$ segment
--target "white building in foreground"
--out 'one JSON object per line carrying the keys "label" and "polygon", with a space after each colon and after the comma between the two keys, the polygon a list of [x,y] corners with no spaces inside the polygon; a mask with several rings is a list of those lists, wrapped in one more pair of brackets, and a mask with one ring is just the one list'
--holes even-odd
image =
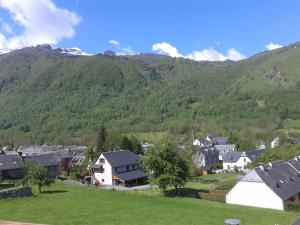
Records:
{"label": "white building in foreground", "polygon": [[299,202],[300,196],[300,158],[288,161],[280,161],[270,164],[254,168],[242,179],[236,184],[226,196],[226,203],[233,204],[266,208],[281,210],[285,210],[287,206],[288,202]]}

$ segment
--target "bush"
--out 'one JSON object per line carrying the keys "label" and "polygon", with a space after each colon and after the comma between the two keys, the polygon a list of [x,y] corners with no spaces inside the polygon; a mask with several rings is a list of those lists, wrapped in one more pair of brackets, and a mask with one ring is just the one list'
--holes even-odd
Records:
{"label": "bush", "polygon": [[203,199],[212,201],[225,202],[226,194],[226,192],[224,191],[212,191],[208,192],[199,192],[198,195],[200,199]]}
{"label": "bush", "polygon": [[298,202],[288,202],[287,205],[287,210],[290,211],[300,211],[300,203]]}
{"label": "bush", "polygon": [[235,186],[236,182],[235,180],[229,180],[231,181],[227,181],[216,187],[216,190],[230,190]]}

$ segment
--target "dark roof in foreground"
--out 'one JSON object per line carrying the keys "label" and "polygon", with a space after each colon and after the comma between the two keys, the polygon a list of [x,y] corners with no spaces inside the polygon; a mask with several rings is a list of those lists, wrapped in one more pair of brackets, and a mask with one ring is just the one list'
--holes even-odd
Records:
{"label": "dark roof in foreground", "polygon": [[288,161],[279,161],[254,168],[256,172],[266,185],[274,191],[281,199],[286,200],[300,192],[300,171],[296,168],[300,168],[300,159],[295,159]]}
{"label": "dark roof in foreground", "polygon": [[27,156],[25,157],[25,161],[30,161],[34,163],[38,164],[45,167],[52,166],[60,164],[59,163],[58,155],[55,153],[49,153],[45,154],[33,155]]}
{"label": "dark roof in foreground", "polygon": [[141,170],[133,170],[135,171],[131,171],[122,173],[114,174],[116,176],[122,180],[125,181],[136,180],[134,179],[144,178],[148,176]]}
{"label": "dark roof in foreground", "polygon": [[104,152],[102,153],[103,155],[113,168],[114,167],[122,166],[126,165],[135,164],[138,162],[139,158],[139,156],[132,152],[128,150],[119,150],[121,151],[109,152]]}
{"label": "dark roof in foreground", "polygon": [[300,225],[300,217],[299,219],[295,221],[292,225]]}
{"label": "dark roof in foreground", "polygon": [[24,167],[24,163],[22,157],[21,157],[17,154],[11,154],[7,155],[0,155],[0,171],[16,169],[19,169]]}

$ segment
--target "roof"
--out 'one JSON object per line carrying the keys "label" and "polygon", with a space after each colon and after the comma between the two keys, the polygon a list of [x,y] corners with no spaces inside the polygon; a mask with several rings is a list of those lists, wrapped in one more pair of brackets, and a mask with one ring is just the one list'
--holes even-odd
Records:
{"label": "roof", "polygon": [[300,217],[299,219],[295,221],[292,225],[300,225]]}
{"label": "roof", "polygon": [[228,144],[224,145],[214,145],[214,148],[218,151],[219,151],[220,154],[223,154],[227,152],[234,151],[236,150],[236,145],[234,144]]}
{"label": "roof", "polygon": [[103,152],[102,154],[112,167],[124,166],[126,165],[135,164],[138,162],[139,158],[139,156],[132,152],[128,150],[119,150],[121,151],[109,152]]}
{"label": "roof", "polygon": [[58,155],[55,153],[45,153],[47,154],[42,154],[26,156],[25,159],[25,161],[30,161],[34,163],[38,164],[45,167],[52,166],[60,164],[59,163]]}
{"label": "roof", "polygon": [[147,177],[146,173],[145,173],[141,170],[133,170],[135,171],[123,172],[125,173],[113,174],[122,180],[124,181],[128,181],[141,178]]}
{"label": "roof", "polygon": [[228,163],[235,163],[242,157],[248,157],[251,161],[255,161],[254,160],[265,152],[265,150],[252,150],[254,151],[240,152],[234,151],[225,153],[223,156],[223,162]]}
{"label": "roof", "polygon": [[300,192],[300,171],[296,168],[300,168],[300,161],[296,160],[284,161],[278,161],[274,163],[254,168],[256,172],[266,185],[276,193],[281,199],[286,200]]}
{"label": "roof", "polygon": [[227,153],[223,155],[223,163],[235,163],[239,160],[243,153],[241,152],[233,151],[231,152],[227,152]]}
{"label": "roof", "polygon": [[245,153],[248,158],[252,160],[251,161],[255,160],[256,158],[265,153],[265,149],[260,149],[258,150],[249,151],[245,152]]}
{"label": "roof", "polygon": [[11,154],[7,155],[0,155],[0,171],[6,170],[19,169],[24,167],[24,163],[22,157],[21,157],[17,154]]}
{"label": "roof", "polygon": [[228,137],[211,137],[213,140],[215,144],[220,145],[226,145],[228,141]]}
{"label": "roof", "polygon": [[213,147],[207,146],[195,146],[198,151],[199,151],[206,156],[211,155],[218,154],[218,153]]}

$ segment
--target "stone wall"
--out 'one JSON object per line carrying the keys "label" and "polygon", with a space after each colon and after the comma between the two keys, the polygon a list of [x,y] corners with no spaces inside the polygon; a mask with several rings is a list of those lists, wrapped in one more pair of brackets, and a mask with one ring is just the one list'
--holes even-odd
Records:
{"label": "stone wall", "polygon": [[3,190],[0,191],[0,200],[2,199],[15,198],[24,197],[28,197],[32,196],[32,192],[31,187],[13,187],[15,188],[11,188]]}

